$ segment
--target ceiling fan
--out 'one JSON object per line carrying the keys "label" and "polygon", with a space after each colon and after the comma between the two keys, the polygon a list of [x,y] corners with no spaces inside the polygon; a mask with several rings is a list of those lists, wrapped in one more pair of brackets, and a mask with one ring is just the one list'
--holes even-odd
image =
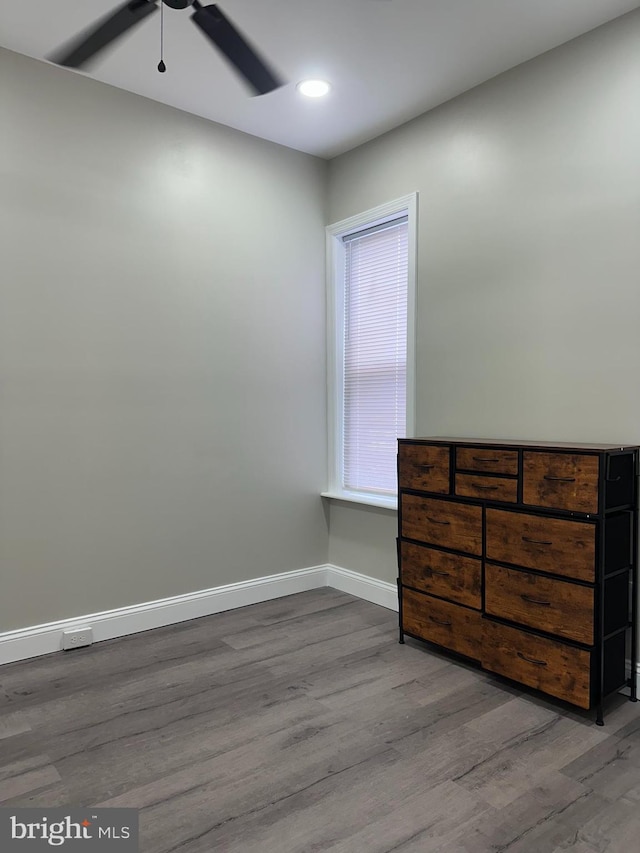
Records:
{"label": "ceiling fan", "polygon": [[106,47],[158,9],[162,2],[173,9],[183,9],[190,6],[195,10],[190,18],[221,52],[258,95],[265,94],[284,84],[243,35],[215,4],[203,6],[198,0],[129,0],[87,29],[49,58],[57,64],[79,69]]}

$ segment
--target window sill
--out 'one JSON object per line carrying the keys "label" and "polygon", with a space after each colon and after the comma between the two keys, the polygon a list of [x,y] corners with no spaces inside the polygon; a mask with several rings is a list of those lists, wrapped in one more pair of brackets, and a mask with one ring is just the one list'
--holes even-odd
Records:
{"label": "window sill", "polygon": [[397,511],[397,496],[390,497],[378,496],[365,494],[330,492],[322,492],[321,496],[326,498],[387,509],[393,511]]}

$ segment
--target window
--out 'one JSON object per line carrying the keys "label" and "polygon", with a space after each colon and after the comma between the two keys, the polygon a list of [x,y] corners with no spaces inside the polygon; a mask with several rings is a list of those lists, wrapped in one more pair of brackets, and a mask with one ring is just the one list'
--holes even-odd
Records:
{"label": "window", "polygon": [[398,438],[413,434],[414,422],[415,274],[417,198],[415,194],[327,227],[329,328],[329,416],[330,486],[326,496],[390,507],[397,506],[396,459]]}

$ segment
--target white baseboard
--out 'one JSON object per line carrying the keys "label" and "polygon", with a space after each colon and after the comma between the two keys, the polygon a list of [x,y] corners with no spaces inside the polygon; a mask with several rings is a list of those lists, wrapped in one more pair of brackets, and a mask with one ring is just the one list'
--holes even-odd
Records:
{"label": "white baseboard", "polygon": [[398,611],[398,594],[396,584],[386,582],[346,569],[333,565],[327,565],[327,585],[331,587],[394,611]]}
{"label": "white baseboard", "polygon": [[[327,564],[259,578],[116,609],[30,627],[0,634],[0,665],[47,654],[62,650],[62,632],[91,626],[94,642],[116,638],[298,593],[328,586],[394,611],[398,610],[397,588],[395,584],[383,581],[331,564]],[[640,662],[636,667],[636,686],[640,694]],[[627,674],[631,672],[631,663],[627,660]]]}
{"label": "white baseboard", "polygon": [[62,650],[62,632],[88,626],[92,628],[94,642],[110,639],[181,622],[321,587],[327,586],[327,565],[313,567],[260,578],[107,611],[67,619],[8,632],[0,634],[0,665]]}
{"label": "white baseboard", "polygon": [[92,627],[94,643],[173,624],[313,589],[329,586],[391,609],[397,609],[396,586],[335,566],[326,564],[283,573],[107,611],[85,615],[8,632],[0,634],[0,665],[51,653],[62,649],[62,635],[64,631]]}

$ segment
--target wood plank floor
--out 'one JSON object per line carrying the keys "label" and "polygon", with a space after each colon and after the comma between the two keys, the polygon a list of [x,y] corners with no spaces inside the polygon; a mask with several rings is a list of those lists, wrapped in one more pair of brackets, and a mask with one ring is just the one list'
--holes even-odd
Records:
{"label": "wood plank floor", "polygon": [[617,697],[609,708],[604,729],[595,726],[591,718],[441,656],[420,643],[397,644],[396,614],[331,589],[322,589],[76,650],[0,667],[0,806],[125,806],[139,808],[142,853],[310,853],[327,850],[339,853],[482,853],[488,851],[623,853],[640,850],[640,706]]}

